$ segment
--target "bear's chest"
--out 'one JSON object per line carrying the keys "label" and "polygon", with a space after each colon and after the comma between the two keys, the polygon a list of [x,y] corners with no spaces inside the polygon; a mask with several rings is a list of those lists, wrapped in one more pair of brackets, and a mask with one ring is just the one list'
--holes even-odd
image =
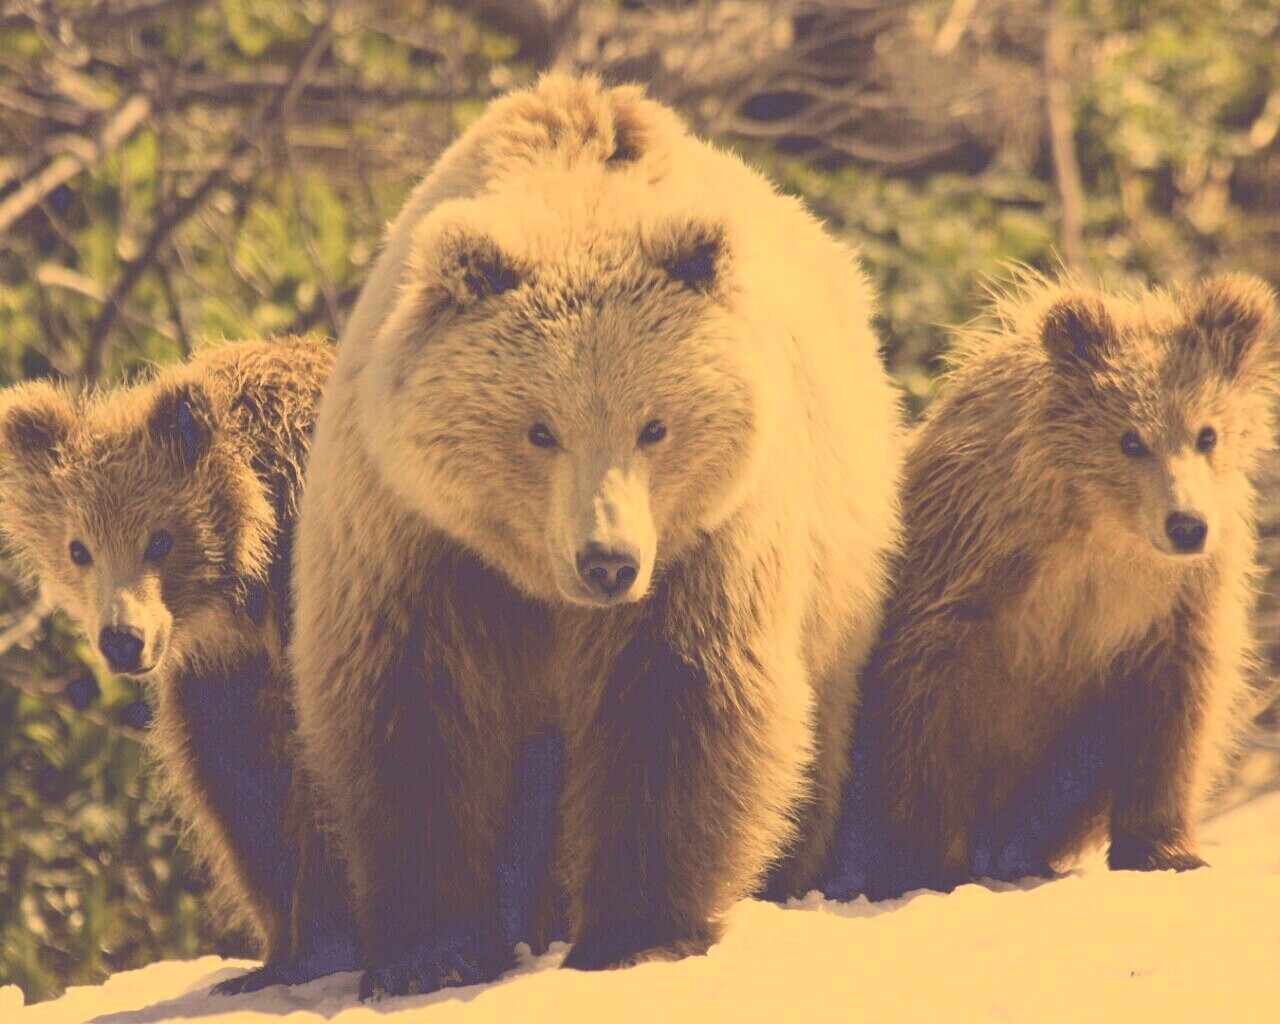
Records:
{"label": "bear's chest", "polygon": [[1159,560],[1117,538],[1089,536],[1084,543],[1065,544],[1046,553],[1021,597],[1011,602],[1001,624],[1001,645],[1011,670],[1025,683],[1067,695],[1098,679],[1122,652],[1143,639],[1157,624],[1171,615],[1179,592],[1177,576]]}

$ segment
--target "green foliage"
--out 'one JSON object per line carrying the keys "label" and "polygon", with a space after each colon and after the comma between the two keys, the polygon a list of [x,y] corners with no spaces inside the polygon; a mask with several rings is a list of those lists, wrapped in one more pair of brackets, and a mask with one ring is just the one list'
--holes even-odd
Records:
{"label": "green foliage", "polygon": [[[491,94],[495,78],[527,77],[509,41],[446,9],[387,4],[338,21],[321,74],[357,97],[341,104],[299,103],[287,121],[267,125],[198,210],[176,228],[159,261],[172,286],[172,300],[159,268],[140,277],[110,335],[103,376],[109,382],[184,356],[185,340],[263,336],[292,329],[335,333],[334,314],[348,310],[379,243],[383,226],[456,125],[483,107],[448,98]],[[9,651],[0,663],[0,984],[17,983],[31,1002],[156,959],[252,953],[243,935],[218,936],[201,910],[206,883],[192,861],[145,765],[144,747],[125,732],[145,695],[133,682],[99,674],[96,660],[69,623],[57,617],[31,644]],[[177,6],[143,28],[105,28],[93,44],[112,56],[127,48],[150,76],[189,74],[203,80],[264,83],[247,100],[189,99],[151,118],[119,148],[55,192],[0,238],[0,385],[40,376],[75,377],[104,295],[140,251],[160,212],[198,185],[272,97],[282,79],[262,72],[294,68],[327,9],[322,2],[219,0]],[[19,25],[0,30],[0,88],[40,93],[44,72],[60,55],[50,34]],[[17,163],[59,128],[19,119],[0,135],[0,202]],[[134,84],[107,59],[79,72],[78,86],[106,111],[121,103]],[[89,676],[97,683],[83,712],[69,704],[66,685]],[[22,610],[32,596],[14,585],[0,583],[0,609]]]}
{"label": "green foliage", "polygon": [[998,274],[1002,263],[1048,264],[1052,259],[1055,235],[1043,212],[1052,190],[1027,174],[996,168],[977,176],[938,173],[918,182],[895,178],[853,167],[822,173],[802,163],[786,162],[775,170],[779,179],[858,245],[866,265],[881,291],[880,325],[889,362],[915,410],[922,409],[937,387],[941,356],[945,350],[945,327],[971,319],[981,288]]}

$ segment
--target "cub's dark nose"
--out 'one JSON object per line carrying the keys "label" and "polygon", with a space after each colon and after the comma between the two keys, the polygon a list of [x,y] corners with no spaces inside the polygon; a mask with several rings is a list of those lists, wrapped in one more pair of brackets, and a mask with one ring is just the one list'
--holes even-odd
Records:
{"label": "cub's dark nose", "polygon": [[107,627],[102,630],[99,640],[99,648],[113,671],[120,672],[133,672],[139,668],[144,642],[140,635],[130,627]]}
{"label": "cub's dark nose", "polygon": [[1174,511],[1166,520],[1166,532],[1177,552],[1184,553],[1196,553],[1203,549],[1208,530],[1208,527],[1204,520],[1196,516]]}
{"label": "cub's dark nose", "polygon": [[636,580],[638,572],[638,561],[633,555],[606,549],[598,545],[591,545],[577,556],[579,575],[593,592],[604,597],[611,598],[626,592]]}

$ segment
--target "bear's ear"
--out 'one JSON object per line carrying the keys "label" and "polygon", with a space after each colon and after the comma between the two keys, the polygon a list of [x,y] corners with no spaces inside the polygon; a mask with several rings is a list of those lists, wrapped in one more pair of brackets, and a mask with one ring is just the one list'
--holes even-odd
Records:
{"label": "bear's ear", "polygon": [[1050,305],[1042,317],[1040,325],[1040,340],[1051,357],[1061,365],[1094,367],[1098,366],[1117,335],[1116,327],[1100,296],[1085,291],[1061,296]]}
{"label": "bear's ear", "polygon": [[193,384],[183,384],[162,389],[150,417],[148,426],[151,437],[163,448],[171,452],[187,470],[193,469],[209,449],[213,433],[213,418],[210,403],[203,389]]}
{"label": "bear's ear", "polygon": [[74,427],[74,413],[66,394],[46,381],[13,386],[0,401],[0,440],[5,458],[14,468],[36,472],[44,472],[61,463],[65,447]]}
{"label": "bear's ear", "polygon": [[1203,284],[1192,304],[1189,340],[1194,347],[1203,347],[1212,354],[1229,377],[1236,377],[1246,371],[1259,370],[1272,376],[1277,371],[1278,321],[1275,293],[1260,279],[1250,275],[1232,274],[1213,277]]}
{"label": "bear's ear", "polygon": [[428,286],[441,290],[456,310],[463,311],[490,297],[504,294],[518,288],[523,281],[523,274],[514,260],[507,255],[488,234],[468,226],[451,225],[441,230],[427,245],[423,270],[427,277]]}
{"label": "bear's ear", "polygon": [[668,226],[653,237],[649,244],[652,260],[674,281],[690,290],[705,294],[715,293],[724,282],[728,259],[725,230],[720,225],[697,221],[689,221]]}

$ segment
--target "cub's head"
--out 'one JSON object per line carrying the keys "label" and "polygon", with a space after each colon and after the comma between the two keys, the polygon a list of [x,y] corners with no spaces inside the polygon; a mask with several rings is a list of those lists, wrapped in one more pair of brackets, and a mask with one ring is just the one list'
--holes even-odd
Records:
{"label": "cub's head", "polygon": [[1212,552],[1223,535],[1250,512],[1249,475],[1259,457],[1273,442],[1272,402],[1280,379],[1280,343],[1274,294],[1259,280],[1243,276],[1222,276],[1182,294],[1153,293],[1132,301],[1081,291],[1059,295],[1044,311],[1038,329],[1052,368],[1054,435],[1049,441],[1053,459],[1063,458],[1073,465],[1084,510],[1094,523],[1128,531],[1170,558],[1189,559]]}
{"label": "cub's head", "polygon": [[605,206],[578,217],[551,204],[490,201],[443,206],[423,225],[413,265],[396,308],[375,341],[361,394],[365,435],[384,477],[439,528],[457,537],[533,596],[601,606],[642,599],[657,574],[704,532],[717,528],[745,498],[769,409],[764,349],[734,287],[734,244],[725,226],[674,213],[643,224],[633,217],[615,223]]}
{"label": "cub's head", "polygon": [[209,401],[199,385],[159,381],[86,399],[42,382],[14,387],[0,402],[0,460],[3,464],[0,525],[12,551],[49,595],[75,619],[110,671],[143,676],[197,644],[208,614],[246,601],[251,606],[266,594],[246,580],[265,578],[270,512],[250,473],[229,471],[234,462],[217,442]]}

